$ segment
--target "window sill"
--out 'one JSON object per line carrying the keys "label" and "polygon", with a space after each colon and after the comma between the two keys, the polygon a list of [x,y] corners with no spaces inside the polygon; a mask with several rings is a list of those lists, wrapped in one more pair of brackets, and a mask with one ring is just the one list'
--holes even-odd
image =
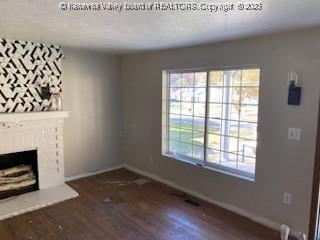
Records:
{"label": "window sill", "polygon": [[[227,170],[221,169],[224,168],[217,165],[216,167],[203,165],[200,161],[188,159],[189,158],[178,156],[174,156],[170,154],[161,154],[164,156],[177,161],[191,165],[195,167],[196,167],[212,171],[224,174],[229,176],[238,178],[251,182],[255,182],[255,178],[253,174],[253,176],[247,176],[240,173],[232,172]],[[238,170],[233,170],[236,171]]]}

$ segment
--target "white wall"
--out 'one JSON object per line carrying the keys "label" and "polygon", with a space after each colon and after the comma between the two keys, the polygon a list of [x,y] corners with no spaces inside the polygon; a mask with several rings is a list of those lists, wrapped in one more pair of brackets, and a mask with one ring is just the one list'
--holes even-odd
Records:
{"label": "white wall", "polygon": [[[235,41],[198,47],[169,50],[138,54],[127,55],[122,58],[122,93],[123,125],[122,158],[124,162],[134,167],[159,176],[182,186],[198,192],[212,199],[236,206],[240,208],[280,223],[285,223],[298,230],[307,232],[308,227],[312,180],[320,83],[320,29],[313,29],[244,40]],[[258,129],[259,139],[257,154],[256,181],[251,182],[219,173],[184,164],[172,159],[161,156],[161,92],[162,86],[161,71],[167,69],[247,65],[248,64],[259,64],[262,70],[261,75],[261,86],[259,116],[260,121]],[[287,100],[288,88],[286,84],[287,72],[295,68],[299,75],[303,89],[301,106],[287,106]],[[286,138],[288,127],[302,128],[303,134],[300,142],[290,141]],[[292,206],[282,204],[283,192],[292,193]]]}
{"label": "white wall", "polygon": [[70,117],[66,119],[64,131],[65,165],[66,176],[68,177],[112,167],[120,164],[121,160],[119,156],[120,146],[121,102],[120,89],[120,57],[95,52],[91,52],[77,49],[63,48],[65,55],[63,62],[63,103],[64,109],[70,111]]}

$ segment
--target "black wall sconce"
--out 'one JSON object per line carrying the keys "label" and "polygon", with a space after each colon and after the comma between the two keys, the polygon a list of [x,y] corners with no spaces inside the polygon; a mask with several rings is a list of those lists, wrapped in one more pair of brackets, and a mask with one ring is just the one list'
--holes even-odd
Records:
{"label": "black wall sconce", "polygon": [[302,88],[299,86],[298,85],[298,74],[295,72],[289,72],[288,77],[288,83],[289,87],[288,96],[288,105],[296,105],[296,106],[300,105],[301,99],[301,92]]}
{"label": "black wall sconce", "polygon": [[42,86],[41,89],[41,96],[42,100],[49,100],[51,95],[50,93],[50,89],[49,85],[45,86]]}

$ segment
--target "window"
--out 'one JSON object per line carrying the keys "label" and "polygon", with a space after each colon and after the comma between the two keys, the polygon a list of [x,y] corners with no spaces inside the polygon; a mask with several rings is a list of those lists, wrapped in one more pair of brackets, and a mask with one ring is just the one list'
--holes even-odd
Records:
{"label": "window", "polygon": [[176,159],[189,161],[205,166],[253,178],[255,173],[257,138],[258,110],[259,92],[260,72],[260,68],[244,68],[246,69],[193,71],[172,71],[164,73],[163,104],[163,154],[168,155]]}

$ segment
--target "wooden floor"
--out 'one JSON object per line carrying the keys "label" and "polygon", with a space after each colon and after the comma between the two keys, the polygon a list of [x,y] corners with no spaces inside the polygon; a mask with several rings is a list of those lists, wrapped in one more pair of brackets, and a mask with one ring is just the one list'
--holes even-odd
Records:
{"label": "wooden floor", "polygon": [[238,239],[253,240],[279,240],[279,233],[268,229],[240,216],[210,204],[200,201],[201,205],[196,207],[184,201],[185,197],[173,189],[156,182],[150,182],[142,185],[132,182],[142,177],[126,170],[122,169],[111,172],[74,181],[68,184],[81,194],[78,198],[9,219],[0,222],[0,240],[7,240],[45,240],[63,240],[67,239],[80,240],[158,240],[192,240],[197,239],[234,240]]}

